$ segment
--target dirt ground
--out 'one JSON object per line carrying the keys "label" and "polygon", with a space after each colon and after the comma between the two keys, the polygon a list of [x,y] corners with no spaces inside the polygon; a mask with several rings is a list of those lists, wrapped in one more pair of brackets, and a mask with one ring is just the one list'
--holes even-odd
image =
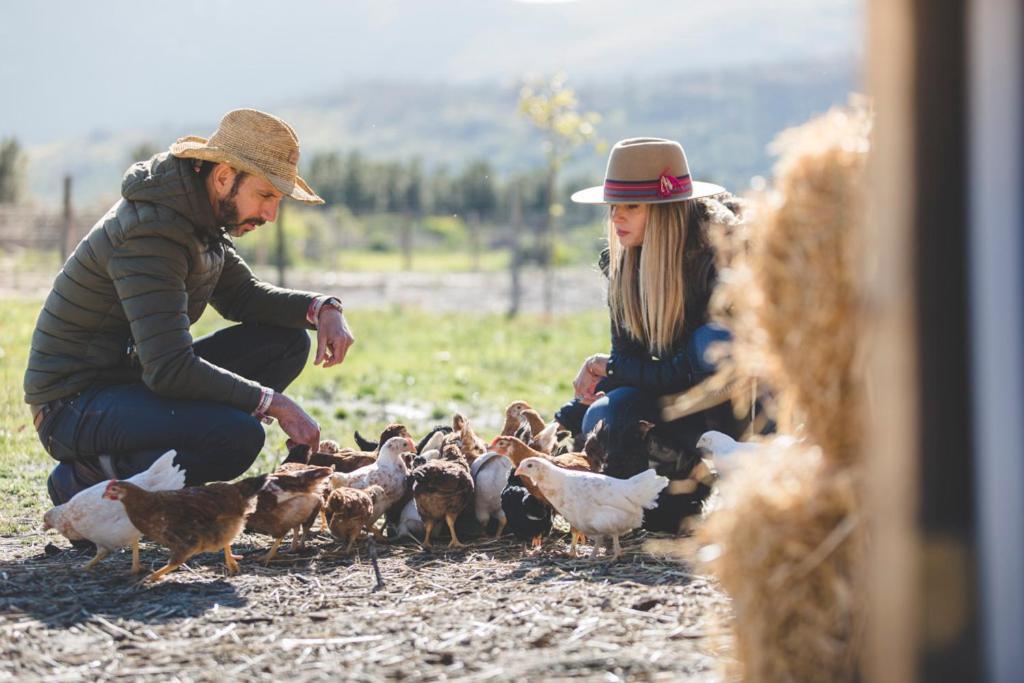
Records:
{"label": "dirt ground", "polygon": [[[130,552],[114,553],[93,571],[81,570],[89,555],[68,549],[65,539],[34,533],[0,540],[0,680],[299,680],[321,679],[438,681],[443,680],[719,680],[728,642],[722,631],[730,614],[727,598],[679,561],[647,552],[650,538],[641,532],[624,541],[625,556],[616,563],[565,556],[566,537],[554,534],[538,555],[526,556],[512,536],[496,541],[481,537],[464,550],[426,552],[413,543],[375,545],[384,584],[379,589],[364,540],[350,557],[323,535],[299,556],[286,555],[266,568],[256,558],[266,549],[266,539],[245,534],[234,544],[243,556],[241,575],[226,576],[222,555],[202,554],[155,586],[141,585],[130,573]],[[167,556],[162,548],[144,545],[143,564],[148,569],[159,567]]]}

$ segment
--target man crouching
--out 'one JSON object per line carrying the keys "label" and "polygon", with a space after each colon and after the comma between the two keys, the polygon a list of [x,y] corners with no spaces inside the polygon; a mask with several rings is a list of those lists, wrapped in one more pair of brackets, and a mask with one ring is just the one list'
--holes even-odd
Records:
{"label": "man crouching", "polygon": [[[284,196],[315,205],[324,202],[297,174],[299,142],[291,126],[271,115],[246,108],[227,113],[209,140],[194,136],[181,138],[165,152],[133,165],[124,176],[121,198],[78,245],[57,276],[36,323],[23,387],[36,429],[46,451],[59,462],[47,480],[52,503],[62,504],[77,492],[106,478],[125,478],[143,470],[170,448],[178,450],[175,462],[186,470],[188,485],[234,478],[250,467],[265,443],[262,420],[276,419],[293,442],[319,447],[319,425],[283,392],[306,365],[310,344],[306,329],[317,329],[316,363],[327,367],[341,363],[354,340],[335,297],[275,287],[258,280],[234,249],[231,237],[238,237],[273,219]],[[189,330],[209,304],[234,325],[194,341]]]}

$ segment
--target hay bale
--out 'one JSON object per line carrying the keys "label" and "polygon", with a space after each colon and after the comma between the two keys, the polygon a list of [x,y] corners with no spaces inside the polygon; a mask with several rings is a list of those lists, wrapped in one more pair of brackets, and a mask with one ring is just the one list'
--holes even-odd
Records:
{"label": "hay bale", "polygon": [[860,581],[863,544],[857,498],[859,480],[852,467],[838,468],[824,458],[820,448],[800,444],[765,453],[723,483],[720,499],[725,506],[708,516],[698,534],[707,566],[733,601],[733,646],[739,677],[752,682],[819,681],[832,683],[853,680],[861,640],[863,593]]}
{"label": "hay bale", "polygon": [[865,172],[871,116],[864,108],[836,109],[780,136],[775,145],[782,152],[773,189],[753,199],[753,217],[743,226],[721,232],[717,240],[724,280],[712,303],[717,316],[733,330],[730,376],[763,378],[777,395],[773,411],[782,431],[801,434],[805,440],[792,448],[768,447],[765,457],[751,460],[722,487],[721,505],[698,529],[696,538],[710,569],[733,599],[735,649],[742,678],[752,681],[845,681],[854,679],[861,641],[863,593],[859,580],[864,540],[859,503],[862,383],[857,360],[860,329],[860,246],[866,197]]}
{"label": "hay bale", "polygon": [[720,232],[716,241],[725,274],[712,302],[715,315],[733,330],[732,360],[737,376],[763,378],[779,397],[773,409],[783,431],[791,431],[801,424],[812,441],[822,446],[826,458],[847,461],[857,457],[862,423],[855,357],[858,345],[860,240],[866,197],[864,168],[867,156],[870,117],[864,108],[835,109],[805,125],[782,133],[772,146],[782,153],[776,169],[776,187],[752,199],[753,218],[739,228]]}

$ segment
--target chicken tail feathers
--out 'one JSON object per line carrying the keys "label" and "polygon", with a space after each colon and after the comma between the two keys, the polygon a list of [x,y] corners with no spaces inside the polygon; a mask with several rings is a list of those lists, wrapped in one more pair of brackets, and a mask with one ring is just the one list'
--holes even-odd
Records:
{"label": "chicken tail feathers", "polygon": [[255,497],[271,480],[269,473],[255,476],[246,478],[234,483],[234,485],[244,499]]}
{"label": "chicken tail feathers", "polygon": [[171,449],[158,458],[148,469],[130,480],[148,491],[175,490],[183,488],[185,484],[185,470],[173,462],[177,454],[176,450]]}
{"label": "chicken tail feathers", "polygon": [[630,501],[647,509],[653,509],[657,507],[657,500],[660,493],[670,482],[665,476],[660,476],[652,469],[647,469],[627,480],[629,485],[626,489],[625,495]]}
{"label": "chicken tail feathers", "polygon": [[354,430],[354,439],[360,450],[365,451],[376,451],[380,443],[378,441],[374,441],[366,438],[361,435],[358,430]]}

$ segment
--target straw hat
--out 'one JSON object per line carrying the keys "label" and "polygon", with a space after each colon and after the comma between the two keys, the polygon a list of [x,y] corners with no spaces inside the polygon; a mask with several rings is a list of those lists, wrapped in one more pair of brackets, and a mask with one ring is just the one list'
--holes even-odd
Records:
{"label": "straw hat", "polygon": [[188,136],[178,139],[170,148],[170,153],[176,157],[198,159],[226,164],[238,170],[263,177],[284,195],[305,203],[320,204],[325,203],[297,173],[300,152],[298,139],[293,129],[278,117],[253,109],[236,109],[225,114],[216,130],[208,140],[197,136]]}
{"label": "straw hat", "polygon": [[723,193],[725,189],[719,185],[692,180],[684,150],[678,142],[659,138],[630,138],[616,143],[610,152],[604,184],[580,190],[571,196],[573,202],[589,204],[638,203],[648,204],[676,202]]}

